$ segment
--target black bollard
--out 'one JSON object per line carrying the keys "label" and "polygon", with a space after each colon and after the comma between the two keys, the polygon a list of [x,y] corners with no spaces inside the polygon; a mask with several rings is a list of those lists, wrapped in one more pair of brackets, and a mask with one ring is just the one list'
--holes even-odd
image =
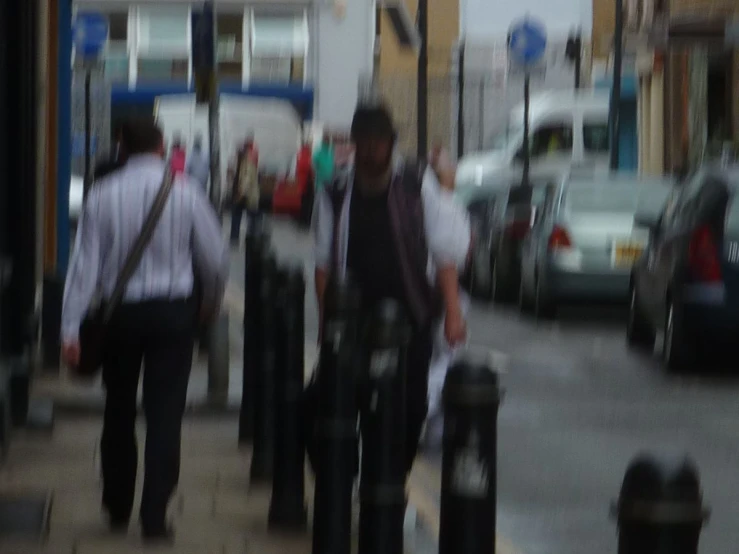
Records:
{"label": "black bollard", "polygon": [[689,458],[660,459],[648,454],[641,454],[630,463],[624,477],[619,498],[612,508],[612,513],[618,520],[618,554],[697,554],[701,529],[708,516],[708,511],[703,505],[698,470]]}
{"label": "black bollard", "polygon": [[239,443],[243,444],[248,442],[253,438],[255,402],[255,375],[261,363],[261,349],[259,335],[261,326],[260,319],[261,300],[260,299],[262,267],[262,260],[264,253],[269,247],[269,237],[264,228],[257,228],[252,232],[248,233],[246,237],[245,256],[244,311],[244,341],[243,356],[242,397],[239,418]]}
{"label": "black bollard", "polygon": [[302,398],[305,370],[305,309],[305,280],[301,266],[289,270],[285,281],[279,292],[278,301],[281,306],[277,313],[278,319],[275,329],[277,350],[275,419],[278,432],[275,437],[274,456],[273,487],[269,515],[269,527],[275,529],[301,531],[305,528],[307,517],[305,502],[305,442],[303,420]]}
{"label": "black bollard", "polygon": [[255,372],[254,379],[255,398],[254,431],[250,478],[250,483],[259,484],[269,481],[272,476],[274,452],[275,412],[275,364],[276,360],[275,329],[276,308],[275,303],[276,291],[280,281],[284,280],[284,273],[278,271],[273,253],[265,252],[261,260],[262,268],[260,295],[260,306],[261,324],[257,337],[261,354],[260,363]]}
{"label": "black bollard", "polygon": [[365,342],[366,354],[362,370],[360,427],[362,439],[362,462],[360,495],[359,554],[403,554],[403,528],[405,508],[406,377],[406,356],[410,333],[410,327],[397,302],[386,299],[372,316]]}
{"label": "black bollard", "polygon": [[496,488],[497,416],[500,399],[498,375],[486,361],[475,361],[469,356],[454,364],[447,374],[443,391],[444,413],[444,427],[440,521],[439,554],[495,554],[496,517]]}
{"label": "black bollard", "polygon": [[360,296],[355,286],[346,281],[329,283],[325,296],[325,310],[320,358],[307,417],[313,424],[312,429],[313,433],[310,459],[315,472],[315,481],[312,554],[351,554],[351,523],[353,483],[357,468],[357,424],[356,379],[357,345],[359,322]]}

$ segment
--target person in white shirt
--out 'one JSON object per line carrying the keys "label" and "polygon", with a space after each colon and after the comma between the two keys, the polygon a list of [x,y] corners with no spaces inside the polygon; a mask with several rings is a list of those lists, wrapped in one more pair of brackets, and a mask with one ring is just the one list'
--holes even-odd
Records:
{"label": "person in white shirt", "polygon": [[208,153],[203,150],[203,140],[201,135],[196,135],[193,145],[193,149],[187,162],[186,173],[201,185],[203,191],[207,192],[208,182],[210,174],[210,161]]}
{"label": "person in white shirt", "polygon": [[[160,218],[135,272],[128,282],[121,304],[115,309],[107,329],[103,372],[106,400],[101,447],[103,482],[103,504],[113,530],[124,530],[128,525],[134,498],[138,460],[136,434],[137,392],[143,363],[143,405],[147,423],[144,482],[140,516],[144,538],[151,540],[172,539],[172,531],[165,521],[167,505],[179,478],[180,438],[195,335],[200,306],[192,293],[196,275],[202,287],[202,303],[212,315],[221,304],[228,275],[229,253],[215,213],[199,184],[181,174],[175,181]],[[106,176],[91,189],[82,214],[66,282],[62,314],[62,352],[65,362],[74,368],[80,361],[79,327],[98,292],[104,301],[110,297],[129,251],[135,243],[164,179],[165,167],[162,133],[152,121],[130,121],[122,126],[121,138],[127,161],[122,168]]]}
{"label": "person in white shirt", "polygon": [[470,243],[470,227],[468,214],[456,204],[447,190],[441,187],[433,170],[428,168],[421,175],[417,166],[394,159],[395,131],[390,114],[383,106],[358,106],[353,119],[351,134],[355,149],[354,163],[331,184],[318,193],[313,220],[316,268],[315,281],[321,321],[323,317],[323,298],[330,274],[342,278],[349,272],[360,288],[365,313],[370,311],[385,299],[394,299],[404,308],[413,329],[407,357],[406,405],[407,409],[406,450],[406,473],[411,471],[427,409],[428,373],[432,350],[434,323],[444,313],[444,334],[449,344],[456,345],[464,341],[466,330],[459,299],[458,268],[465,264]]}

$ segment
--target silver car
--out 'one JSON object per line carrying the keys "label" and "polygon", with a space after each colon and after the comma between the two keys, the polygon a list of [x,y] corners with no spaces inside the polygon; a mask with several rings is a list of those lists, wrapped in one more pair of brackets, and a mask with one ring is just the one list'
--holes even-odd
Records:
{"label": "silver car", "polygon": [[548,188],[542,208],[536,216],[534,225],[523,245],[522,254],[519,304],[522,310],[532,309],[538,317],[553,316],[559,304],[581,301],[624,301],[628,299],[630,275],[633,263],[642,255],[649,237],[648,231],[635,225],[634,218],[637,209],[659,213],[673,188],[672,181],[643,179],[633,176],[612,175],[593,178],[571,177],[559,184]]}

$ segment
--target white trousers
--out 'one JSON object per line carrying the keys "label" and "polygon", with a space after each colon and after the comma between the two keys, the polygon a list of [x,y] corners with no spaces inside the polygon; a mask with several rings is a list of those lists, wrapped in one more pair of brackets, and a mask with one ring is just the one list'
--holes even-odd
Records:
{"label": "white trousers", "polygon": [[[442,391],[447,372],[454,358],[460,347],[453,348],[448,343],[444,335],[444,319],[442,318],[437,327],[434,337],[434,346],[429,371],[428,396],[428,414],[427,419],[431,420],[441,416],[442,410]],[[465,292],[460,291],[460,299],[463,316],[466,318],[469,312],[470,302],[469,298]]]}

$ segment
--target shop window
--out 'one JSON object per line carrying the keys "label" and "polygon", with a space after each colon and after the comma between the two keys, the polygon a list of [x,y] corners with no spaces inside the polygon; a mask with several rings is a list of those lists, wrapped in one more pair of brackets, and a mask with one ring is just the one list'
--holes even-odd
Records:
{"label": "shop window", "polygon": [[305,56],[309,43],[307,20],[306,13],[302,12],[294,14],[275,14],[253,13],[251,21],[252,34],[250,47],[251,55],[251,67],[250,76],[253,81],[272,82],[302,82],[305,64]]}
{"label": "shop window", "polygon": [[243,27],[244,17],[243,13],[226,13],[217,15],[217,28],[218,32],[217,49],[216,55],[217,59],[219,76],[222,80],[231,81],[241,81],[243,72]]}

